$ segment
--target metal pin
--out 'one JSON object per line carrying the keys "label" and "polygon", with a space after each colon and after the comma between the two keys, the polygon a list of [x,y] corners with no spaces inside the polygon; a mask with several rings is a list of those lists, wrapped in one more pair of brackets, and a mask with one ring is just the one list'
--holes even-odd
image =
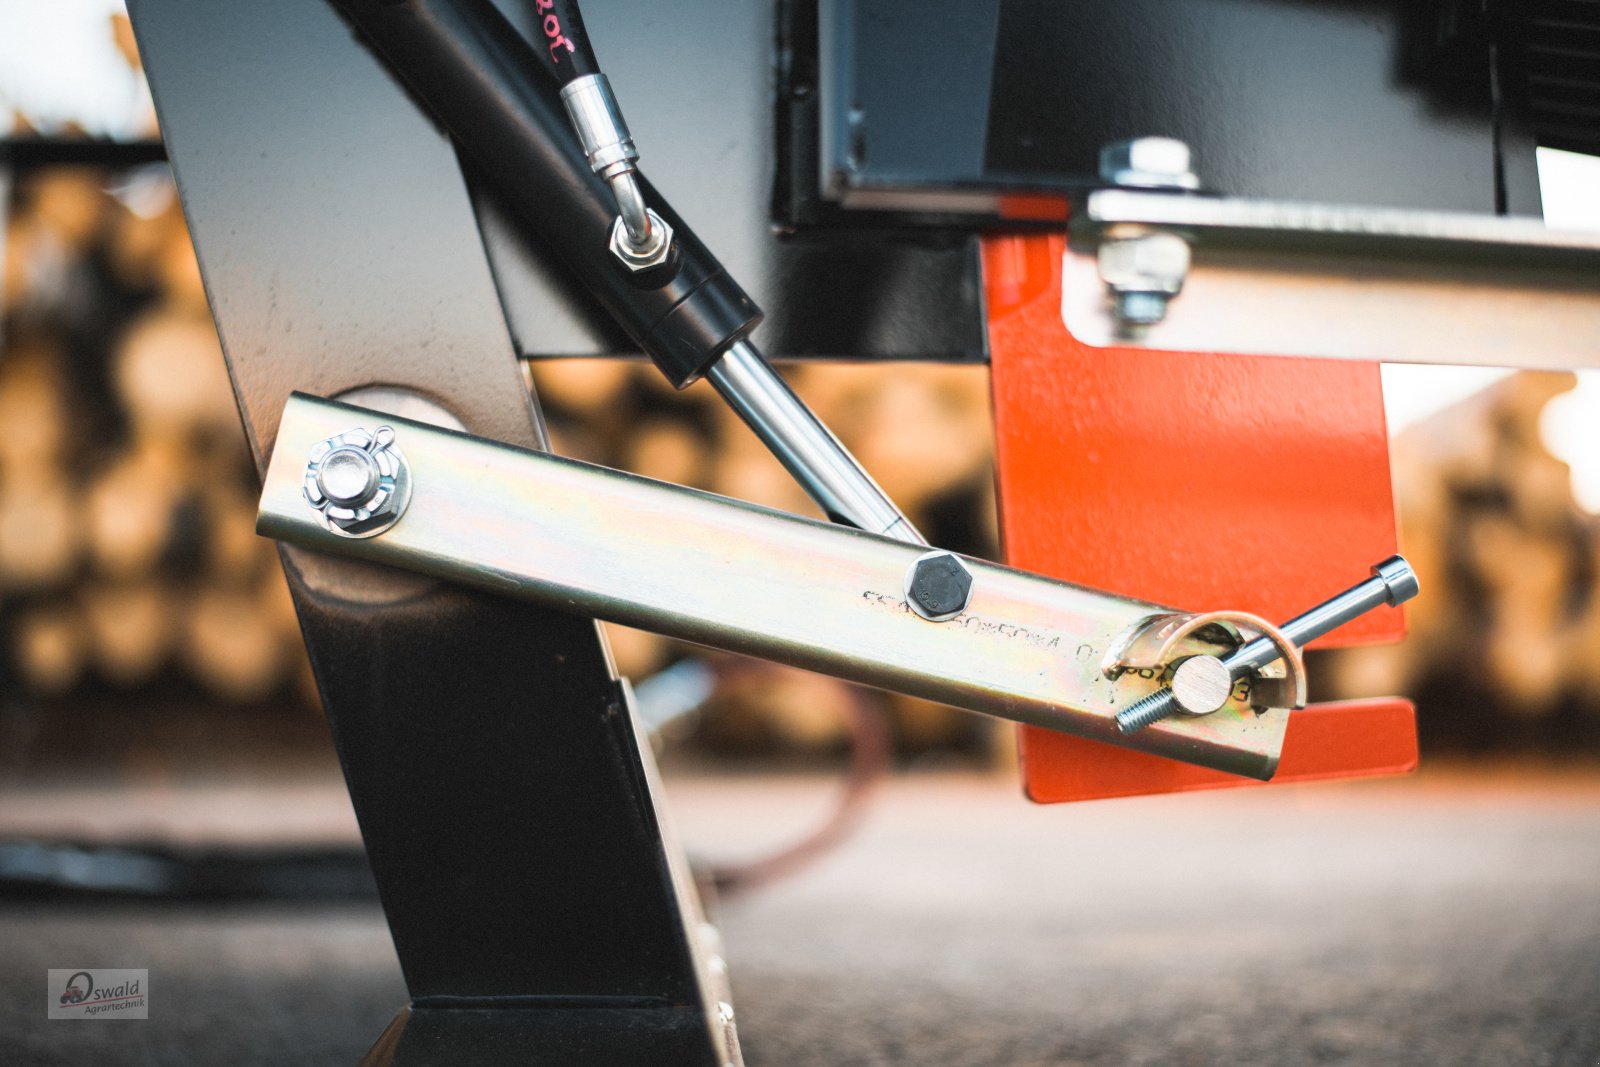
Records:
{"label": "metal pin", "polygon": [[[1366,612],[1385,605],[1396,606],[1416,596],[1420,587],[1414,572],[1404,557],[1396,555],[1374,566],[1372,577],[1283,624],[1279,630],[1295,647],[1301,647]],[[1184,708],[1174,688],[1166,687],[1149,695],[1117,714],[1116,721],[1121,733],[1133,733],[1180,710],[1205,713],[1217,708]],[[1243,645],[1219,661],[1233,682],[1281,657],[1277,646],[1270,638],[1259,637]]]}

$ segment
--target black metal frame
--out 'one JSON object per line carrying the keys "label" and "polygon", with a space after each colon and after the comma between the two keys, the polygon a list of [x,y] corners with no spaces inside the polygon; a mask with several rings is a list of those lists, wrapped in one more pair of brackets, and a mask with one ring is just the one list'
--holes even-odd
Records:
{"label": "black metal frame", "polygon": [[1537,5],[1429,0],[1183,0],[783,0],[780,112],[792,131],[780,140],[778,214],[795,227],[902,224],[948,226],[965,212],[965,226],[1024,225],[998,199],[1003,193],[1078,196],[1101,184],[1096,160],[1103,145],[1135,137],[1165,134],[1189,143],[1206,189],[1232,196],[1485,213],[1539,214],[1531,129],[1550,135],[1564,106],[1568,132],[1589,98],[1551,99],[1542,126],[1519,105],[1520,67],[1510,62],[1495,76],[1495,49],[1519,58],[1528,54],[1517,42],[1537,36],[1544,73],[1594,81],[1600,58],[1585,56],[1581,13],[1542,25]]}
{"label": "black metal frame", "polygon": [[[680,856],[660,834],[649,763],[595,622],[285,547],[283,559],[323,701],[412,1001],[369,1054],[370,1064],[722,1064],[738,1057],[697,932],[703,923]],[[401,388],[447,411],[474,433],[537,447],[544,434],[517,365],[460,165],[448,143],[322,0],[245,4],[198,0],[134,0],[130,8],[247,433],[258,465],[271,453],[278,415],[293,388],[332,396],[375,385]]]}

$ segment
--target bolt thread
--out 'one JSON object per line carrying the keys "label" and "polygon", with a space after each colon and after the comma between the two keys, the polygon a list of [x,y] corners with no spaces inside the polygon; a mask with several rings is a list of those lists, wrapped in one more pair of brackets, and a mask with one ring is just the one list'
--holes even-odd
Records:
{"label": "bolt thread", "polygon": [[1116,722],[1120,731],[1125,734],[1133,733],[1172,714],[1175,709],[1175,698],[1171,688],[1164,688],[1143,698],[1116,715]]}

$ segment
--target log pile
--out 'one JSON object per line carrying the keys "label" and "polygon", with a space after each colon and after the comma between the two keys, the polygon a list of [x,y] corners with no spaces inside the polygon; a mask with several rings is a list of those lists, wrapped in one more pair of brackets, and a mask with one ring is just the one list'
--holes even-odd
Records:
{"label": "log pile", "polygon": [[181,684],[230,702],[256,702],[296,690],[305,667],[272,545],[253,535],[254,484],[225,370],[176,196],[146,178],[132,198],[126,178],[79,167],[30,173],[17,189],[8,236],[0,356],[0,629],[6,640],[4,663],[25,692],[58,697],[83,687],[124,693]]}
{"label": "log pile", "polygon": [[[151,695],[175,684],[195,688],[219,702],[310,701],[298,631],[271,545],[253,534],[255,489],[218,345],[176,197],[146,184],[130,195],[125,177],[80,168],[33,173],[17,191],[6,250],[3,353],[0,359],[0,625],[5,665],[26,692],[59,697],[90,690]],[[790,370],[788,376],[932,537],[978,555],[995,555],[987,381],[982,368],[812,366]],[[766,449],[704,386],[674,393],[649,366],[600,359],[538,364],[530,370],[559,452],[813,516],[818,512]],[[855,695],[833,681],[795,672],[789,681],[731,688],[707,718],[706,740],[724,750],[829,749],[844,741]],[[966,744],[983,725],[970,717],[923,702],[893,698],[894,712],[906,744],[917,749]],[[641,678],[690,651],[653,635],[613,627],[611,643],[623,672]]]}
{"label": "log pile", "polygon": [[1544,406],[1577,382],[1571,373],[1520,373],[1403,431],[1394,439],[1392,467],[1400,510],[1403,549],[1418,571],[1424,594],[1407,606],[1409,636],[1398,645],[1329,653],[1318,663],[1328,697],[1404,692],[1417,700],[1425,744],[1438,747],[1478,748],[1514,744],[1559,750],[1600,741],[1600,600],[1595,579],[1600,570],[1600,525],[1574,501],[1569,465],[1549,452],[1539,434]]}
{"label": "log pile", "polygon": [[[255,487],[200,280],[174,194],[146,183],[133,196],[123,178],[80,168],[31,174],[17,189],[5,248],[0,366],[0,662],[21,691],[56,697],[90,688],[139,694],[183,684],[224,702],[283,701],[311,707],[303,650],[272,547],[253,534]],[[1405,431],[1395,441],[1394,471],[1407,548],[1427,591],[1410,609],[1412,636],[1402,645],[1327,655],[1319,664],[1320,698],[1400,691],[1418,696],[1428,739],[1491,743],[1516,730],[1555,745],[1600,738],[1600,536],[1572,498],[1569,471],[1541,443],[1537,426],[1545,403],[1572,385],[1571,375],[1523,374]],[[935,542],[992,559],[996,554],[988,383],[981,367],[812,365],[787,369],[789,379]],[[558,452],[802,514],[818,514],[780,465],[705,386],[675,393],[643,364],[591,360],[542,363],[529,367]],[[842,743],[854,696],[833,682],[800,675],[725,694],[705,721],[704,740],[726,750],[826,750]],[[1007,735],[976,718],[911,699],[887,698],[903,749],[984,748]],[[612,628],[613,647],[623,672],[641,678],[691,650],[636,631]]]}

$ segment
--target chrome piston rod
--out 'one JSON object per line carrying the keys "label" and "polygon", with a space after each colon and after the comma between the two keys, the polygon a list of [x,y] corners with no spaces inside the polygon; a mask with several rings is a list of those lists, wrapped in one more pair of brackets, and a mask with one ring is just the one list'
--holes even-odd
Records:
{"label": "chrome piston rod", "polygon": [[774,368],[747,342],[739,341],[706,370],[705,377],[833,521],[911,544],[926,545],[924,538],[816,415],[801,401]]}
{"label": "chrome piston rod", "polygon": [[[975,582],[967,610],[947,623],[929,623],[908,608],[902,581],[923,547],[297,393],[285,410],[263,490],[257,530],[267,536],[428,574],[547,605],[978,711],[1256,778],[1269,779],[1276,766],[1288,712],[1226,709],[1213,715],[1164,721],[1128,737],[1117,731],[1115,713],[1149,691],[1149,681],[1103,674],[1103,657],[1131,628],[1165,609],[977,560],[967,560]],[[372,432],[392,426],[392,446],[408,464],[411,500],[400,520],[377,535],[359,538],[333,533],[306,499],[307,458],[320,443],[357,428]]]}

